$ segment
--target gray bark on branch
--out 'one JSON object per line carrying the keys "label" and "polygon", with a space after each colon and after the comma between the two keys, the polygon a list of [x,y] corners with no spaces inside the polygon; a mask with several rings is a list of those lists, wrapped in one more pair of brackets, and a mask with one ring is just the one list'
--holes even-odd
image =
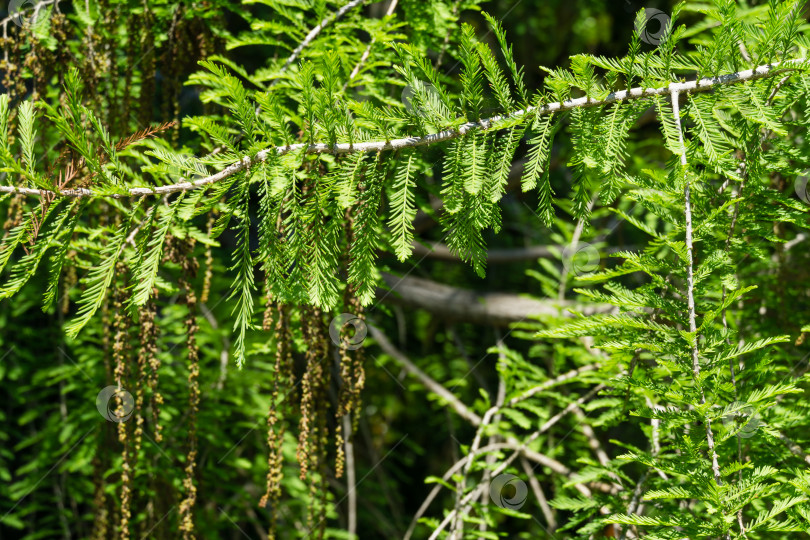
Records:
{"label": "gray bark on branch", "polygon": [[454,287],[415,277],[399,277],[383,272],[383,280],[392,290],[378,289],[377,298],[386,302],[412,308],[425,310],[447,319],[480,324],[503,326],[525,320],[534,315],[560,316],[570,308],[588,315],[613,312],[617,308],[606,304],[590,304],[584,305],[569,301],[539,300],[513,294],[493,292],[479,292]]}

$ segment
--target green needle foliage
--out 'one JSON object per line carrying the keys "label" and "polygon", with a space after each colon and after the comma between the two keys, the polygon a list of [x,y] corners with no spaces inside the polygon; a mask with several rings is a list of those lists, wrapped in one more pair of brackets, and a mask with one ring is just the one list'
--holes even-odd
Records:
{"label": "green needle foliage", "polygon": [[[56,400],[62,419],[24,433],[34,414],[1,433],[19,451],[40,441],[82,448],[59,472],[80,474],[70,513],[58,488],[59,517],[47,516],[40,536],[28,526],[53,501],[38,493],[23,505],[46,458],[19,463],[9,450],[0,452],[0,477],[10,485],[0,525],[34,538],[71,532],[90,537],[227,537],[221,515],[233,510],[271,537],[344,537],[357,532],[355,484],[339,489],[359,423],[368,441],[383,437],[364,422],[384,394],[373,364],[328,326],[333,314],[351,312],[361,320],[396,289],[381,291],[388,272],[411,273],[425,215],[440,226],[430,234],[481,279],[492,279],[490,242],[515,228],[514,198],[521,196],[563,270],[546,258],[528,269],[531,294],[557,299],[543,315],[515,317],[510,341],[491,348],[497,391],[468,389],[470,368],[444,359],[442,347],[460,337],[434,338],[438,322],[414,321],[426,350],[423,372],[379,337],[382,363],[397,362],[467,421],[462,455],[431,479],[442,492],[443,513],[414,505],[414,523],[392,523],[383,537],[499,538],[514,529],[532,538],[796,538],[810,535],[810,438],[807,434],[806,286],[807,193],[794,193],[794,180],[810,167],[810,41],[802,1],[682,3],[669,12],[656,44],[650,44],[649,13],[639,12],[624,55],[574,54],[563,67],[547,68],[535,88],[497,14],[480,16],[480,0],[405,2],[385,18],[365,17],[365,3],[324,0],[137,4],[118,1],[74,4],[36,26],[15,28],[16,44],[4,39],[4,94],[0,96],[0,168],[7,219],[0,245],[0,299],[6,299],[8,327],[33,328],[10,305],[40,305],[49,323],[47,345],[60,351],[59,364],[0,367],[4,386],[28,378],[25,389],[9,393],[10,411],[23,407],[34,389]],[[84,444],[99,422],[72,421],[76,388],[84,399],[106,386],[130,389],[135,422],[106,423]],[[536,508],[494,493],[502,475],[515,472],[529,485]],[[621,222],[635,244],[597,251]],[[267,437],[242,443],[240,430],[267,416]],[[583,270],[586,250],[596,250],[600,267]],[[349,518],[337,514],[344,497],[353,497]],[[221,487],[231,482],[250,486],[237,496]],[[108,411],[126,411],[127,402],[116,397]],[[371,392],[369,409],[362,408],[362,388]],[[635,129],[651,119],[658,130]],[[573,287],[577,304],[564,302]]]}

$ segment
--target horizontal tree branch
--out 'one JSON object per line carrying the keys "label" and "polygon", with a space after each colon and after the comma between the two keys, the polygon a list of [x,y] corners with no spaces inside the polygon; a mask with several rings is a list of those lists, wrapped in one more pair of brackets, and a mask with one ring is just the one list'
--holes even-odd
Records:
{"label": "horizontal tree branch", "polygon": [[[501,264],[525,261],[551,257],[552,253],[549,246],[530,246],[524,248],[502,249],[491,249],[487,251],[487,264]],[[461,260],[458,255],[452,252],[446,244],[437,242],[428,247],[418,242],[413,242],[413,255],[420,257],[452,262],[458,262]]]}
{"label": "horizontal tree branch", "polygon": [[[486,260],[488,264],[505,264],[518,262],[531,261],[541,258],[548,258],[555,257],[555,252],[562,253],[566,246],[554,245],[539,245],[520,248],[488,249]],[[439,242],[432,243],[429,247],[421,243],[414,241],[412,244],[414,256],[450,262],[461,262],[460,257],[451,251],[447,245]],[[602,251],[610,253],[635,249],[635,246],[615,246],[606,248]]]}
{"label": "horizontal tree branch", "polygon": [[807,59],[796,59],[779,63],[769,64],[743,71],[685,82],[671,83],[663,87],[649,88],[638,87],[609,93],[606,98],[599,100],[588,96],[559,102],[548,103],[538,107],[530,107],[506,114],[466,123],[454,128],[423,136],[416,136],[383,141],[370,141],[354,143],[338,143],[334,144],[318,143],[309,144],[305,143],[270,148],[260,151],[253,157],[246,156],[216,174],[190,182],[184,181],[164,186],[131,188],[124,194],[98,194],[86,188],[64,190],[57,192],[45,190],[12,186],[0,186],[0,193],[10,193],[28,195],[57,195],[67,197],[101,196],[116,198],[162,195],[197,189],[220,181],[246,169],[254,164],[266,161],[271,151],[281,155],[302,150],[309,154],[323,153],[338,154],[379,152],[431,145],[455,139],[474,131],[486,131],[499,128],[504,122],[521,118],[531,114],[541,115],[581,108],[601,106],[623,101],[677,93],[696,93],[710,90],[716,87],[773,76],[787,69],[798,69],[784,66],[799,66]]}
{"label": "horizontal tree branch", "polygon": [[504,326],[524,320],[535,315],[560,316],[566,309],[571,308],[588,315],[613,312],[616,308],[606,304],[581,304],[569,301],[539,300],[508,293],[479,292],[454,287],[421,278],[409,277],[399,277],[383,272],[383,279],[391,291],[379,290],[377,296],[379,300],[408,307],[425,310],[448,319],[481,324]]}

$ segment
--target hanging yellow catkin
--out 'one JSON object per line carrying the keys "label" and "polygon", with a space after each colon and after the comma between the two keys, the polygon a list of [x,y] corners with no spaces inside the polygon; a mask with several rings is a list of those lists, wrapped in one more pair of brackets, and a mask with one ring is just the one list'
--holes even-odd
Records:
{"label": "hanging yellow catkin", "polygon": [[161,363],[159,355],[157,353],[157,327],[154,323],[154,305],[150,311],[151,323],[148,338],[150,345],[150,350],[147,359],[149,366],[149,371],[147,379],[150,392],[150,407],[152,411],[152,419],[154,427],[154,434],[156,442],[162,442],[162,427],[159,420],[159,416],[160,408],[163,403],[163,397],[158,388],[159,376],[159,370]]}
{"label": "hanging yellow catkin", "polygon": [[[70,302],[70,297],[69,293],[78,282],[78,278],[75,265],[68,264],[62,278],[62,284],[60,300],[61,304],[59,306],[63,314],[67,314],[69,312]],[[66,256],[66,262],[75,259],[76,255],[75,250],[69,250]],[[108,309],[107,299],[105,297],[105,305]]]}
{"label": "hanging yellow catkin", "polygon": [[12,195],[9,199],[9,204],[7,212],[7,217],[3,225],[3,229],[5,230],[5,236],[10,231],[21,223],[23,215],[23,211],[22,196]]}
{"label": "hanging yellow catkin", "polygon": [[[352,359],[352,373],[350,378],[351,396],[351,402],[349,406],[349,411],[352,416],[352,433],[357,432],[360,413],[362,392],[365,382],[364,359],[364,349],[362,346],[354,349]],[[357,294],[357,284],[348,284],[346,291],[346,303],[349,307],[349,311],[365,325],[365,309]],[[353,214],[351,209],[347,209],[347,220],[348,236],[350,243],[354,242],[355,234],[355,223]]]}
{"label": "hanging yellow catkin", "polygon": [[312,334],[310,329],[314,310],[305,308],[302,312],[302,329],[307,347],[306,356],[306,367],[301,384],[301,400],[300,404],[301,416],[299,422],[299,430],[296,457],[300,467],[300,479],[303,481],[307,479],[312,455],[312,430],[314,422],[314,401],[313,388],[317,383],[315,379],[318,360],[317,353],[311,346]]}
{"label": "hanging yellow catkin", "polygon": [[[365,382],[364,357],[364,347],[359,347],[353,351],[352,378],[351,376],[352,394],[352,400],[350,408],[352,415],[352,432],[356,432],[358,425],[362,403],[362,392]],[[350,299],[351,312],[362,321],[365,322],[365,313],[364,308],[357,296],[353,294]]]}
{"label": "hanging yellow catkin", "polygon": [[[339,360],[338,367],[340,379],[340,387],[338,393],[338,403],[335,414],[336,426],[335,446],[336,450],[335,469],[335,478],[342,478],[345,467],[345,442],[348,435],[344,431],[343,417],[350,412],[353,401],[352,371],[353,363],[346,343],[345,336],[341,336],[340,344],[335,344],[338,348]],[[343,264],[348,268],[349,260],[348,248],[354,241],[354,221],[352,209],[348,208],[345,213],[345,229],[347,238],[346,247],[343,253]],[[348,300],[351,296],[352,286],[348,285],[344,293],[344,305],[348,305]]]}
{"label": "hanging yellow catkin", "polygon": [[[148,385],[149,377],[149,367],[151,363],[152,357],[156,355],[156,328],[154,323],[155,309],[154,302],[150,300],[138,310],[139,328],[139,346],[137,359],[138,375],[136,387],[135,408],[134,452],[133,457],[136,462],[142,444],[144,417],[143,411],[145,398],[145,389]],[[152,294],[156,294],[155,289]]]}
{"label": "hanging yellow catkin", "polygon": [[[127,284],[123,283],[116,286],[112,307],[114,314],[113,326],[115,331],[112,349],[113,353],[114,372],[115,382],[119,390],[125,391],[128,381],[128,367],[127,362],[129,322],[124,305]],[[132,455],[128,431],[128,424],[124,421],[118,421],[117,428],[119,441],[122,445],[121,499],[119,528],[120,538],[126,540],[130,539],[130,530],[132,487]],[[112,399],[117,400],[116,415],[118,419],[125,418],[129,411],[125,411],[125,403],[121,394],[116,393]],[[126,276],[127,267],[119,261],[116,265],[116,276]]]}
{"label": "hanging yellow catkin", "polygon": [[107,506],[107,498],[105,489],[104,472],[105,467],[99,452],[93,460],[94,478],[94,493],[93,506],[95,509],[93,528],[91,535],[92,540],[108,540],[109,516]]}
{"label": "hanging yellow catkin", "polygon": [[[213,257],[211,245],[205,245],[205,269],[204,278],[201,295],[200,296],[200,302],[204,304],[208,301],[213,273]],[[209,215],[207,223],[207,236],[210,238],[214,224],[214,218],[213,213]]]}
{"label": "hanging yellow catkin", "polygon": [[182,270],[182,276],[179,283],[185,294],[186,305],[188,309],[185,325],[189,372],[188,378],[189,394],[189,417],[188,450],[185,469],[185,477],[183,483],[186,498],[181,502],[179,510],[180,516],[180,529],[184,540],[192,540],[196,538],[193,516],[193,511],[197,496],[197,491],[194,481],[196,468],[197,446],[197,419],[199,404],[199,351],[196,341],[196,334],[199,328],[196,317],[197,313],[197,298],[192,286],[191,281],[196,275],[198,264],[193,255],[193,241],[183,245],[178,254]]}
{"label": "hanging yellow catkin", "polygon": [[[289,393],[294,384],[292,380],[292,359],[290,353],[290,334],[287,308],[281,303],[269,302],[265,315],[263,328],[266,332],[273,328],[271,312],[276,314],[274,337],[276,344],[276,356],[273,386],[267,421],[268,427],[267,441],[268,445],[268,467],[266,491],[259,503],[262,508],[270,504],[270,523],[268,533],[268,540],[276,539],[278,504],[281,493],[281,484],[283,477],[283,442],[286,429],[286,419],[291,409],[289,405],[291,397]],[[279,415],[280,408],[285,414]]]}
{"label": "hanging yellow catkin", "polygon": [[[151,393],[150,404],[152,411],[153,428],[156,441],[160,441],[162,437],[158,416],[158,397],[161,404],[162,399],[157,388],[158,378],[157,371],[160,365],[157,350],[158,327],[155,323],[156,307],[153,300],[149,300],[141,311],[141,351],[143,358],[142,372],[141,377]],[[153,288],[153,297],[157,297],[157,290]]]}
{"label": "hanging yellow catkin", "polygon": [[352,401],[352,393],[350,385],[350,379],[352,371],[352,361],[347,349],[341,346],[340,353],[339,367],[341,383],[338,398],[338,403],[335,414],[336,422],[335,446],[336,450],[335,469],[335,477],[340,479],[343,475],[345,466],[345,450],[344,448],[346,435],[344,431],[342,419],[349,412]]}
{"label": "hanging yellow catkin", "polygon": [[[142,71],[141,78],[139,106],[137,113],[138,125],[150,125],[153,120],[153,103],[152,99],[155,95],[157,70],[155,48],[155,37],[152,31],[142,31],[139,35],[141,51],[145,51],[141,58]],[[140,27],[146,29],[153,28],[155,21],[149,2],[145,0],[142,3],[142,11]]]}
{"label": "hanging yellow catkin", "polygon": [[32,75],[32,82],[31,101],[37,101],[41,98],[40,93],[41,89],[47,88],[48,79],[44,67],[48,64],[47,59],[42,57],[43,53],[47,56],[48,50],[36,37],[36,33],[31,34],[31,47],[29,51],[25,56],[23,63],[24,69]]}
{"label": "hanging yellow catkin", "polygon": [[315,396],[317,427],[317,445],[315,450],[317,454],[316,466],[318,471],[318,476],[310,484],[310,501],[317,501],[317,506],[313,505],[313,519],[317,521],[317,533],[314,538],[323,539],[325,532],[327,507],[326,506],[328,490],[327,451],[329,439],[327,424],[330,403],[328,395],[328,390],[331,383],[330,354],[328,332],[322,316],[319,311],[314,323],[315,333],[313,337],[313,347],[317,350],[318,358],[318,383],[315,388]]}
{"label": "hanging yellow catkin", "polygon": [[[103,451],[109,448],[109,432],[105,428],[99,436],[98,451],[93,461],[95,490],[94,495],[94,503],[95,512],[93,530],[91,536],[92,540],[108,540],[109,512],[105,487],[104,475],[107,463],[107,453]],[[113,375],[110,362],[111,342],[110,295],[106,295],[100,309],[101,315],[101,332],[102,352],[105,371],[105,380],[107,385],[111,384]],[[62,297],[68,297],[67,292]],[[65,287],[65,291],[70,290]]]}
{"label": "hanging yellow catkin", "polygon": [[[25,54],[22,47],[28,43],[27,36],[22,33],[26,31],[21,28],[17,28],[16,25],[6,24],[2,26],[4,42],[4,60],[2,72],[3,74],[2,84],[9,97],[9,102],[13,102],[20,96],[24,96],[26,92],[26,77],[20,76],[21,68],[21,64],[24,62]],[[9,131],[9,146],[13,145],[15,139]],[[13,111],[9,118],[10,125],[17,112]]]}
{"label": "hanging yellow catkin", "polygon": [[330,383],[330,370],[324,368],[328,355],[328,345],[326,340],[322,313],[317,308],[307,308],[302,314],[302,327],[306,349],[307,367],[301,385],[301,420],[299,424],[299,438],[297,452],[298,461],[301,465],[301,479],[307,481],[309,500],[306,525],[311,535],[317,527],[317,538],[322,538],[325,524],[325,507],[326,475],[325,466],[328,437],[326,422],[329,405],[326,391]]}

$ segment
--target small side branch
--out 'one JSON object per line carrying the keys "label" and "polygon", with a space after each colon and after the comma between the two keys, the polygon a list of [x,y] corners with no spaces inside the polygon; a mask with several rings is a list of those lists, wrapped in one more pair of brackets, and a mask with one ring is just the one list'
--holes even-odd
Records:
{"label": "small side branch", "polygon": [[372,337],[384,352],[390,356],[401,366],[412,375],[419,379],[424,386],[447,402],[460,416],[476,426],[481,424],[481,417],[470,410],[454,395],[427,375],[414,364],[403,354],[397,349],[393,345],[383,333],[374,326],[368,325],[368,328]]}
{"label": "small side branch", "polygon": [[[347,12],[357,6],[368,0],[352,0],[334,13],[328,15],[316,26],[311,30],[300,44],[296,47],[280,69],[279,73],[283,75],[292,63],[296,61],[303,49],[310,45],[319,34],[328,26],[343,16]],[[270,83],[269,87],[274,86],[280,79],[275,79]]]}
{"label": "small side branch", "polygon": [[[684,190],[685,237],[687,253],[687,303],[689,327],[693,343],[691,347],[692,361],[692,372],[695,383],[700,391],[700,398],[701,404],[705,404],[705,396],[700,379],[700,372],[699,353],[697,341],[696,313],[694,293],[694,272],[693,265],[694,257],[692,211],[691,199],[690,182],[686,169],[687,165],[686,149],[680,115],[677,91],[672,91],[671,96],[673,116],[678,132],[680,147],[680,161],[683,168],[685,177]],[[708,449],[712,463],[712,469],[715,481],[718,486],[722,486],[722,478],[715,446],[714,436],[709,419],[705,417],[705,422]]]}
{"label": "small side branch", "polygon": [[[343,87],[344,92],[353,81],[359,74],[360,71],[367,61],[370,55],[372,47],[376,42],[376,38],[372,38],[357,64],[356,64]],[[392,0],[384,16],[388,17],[392,15],[396,9],[399,0]]]}

